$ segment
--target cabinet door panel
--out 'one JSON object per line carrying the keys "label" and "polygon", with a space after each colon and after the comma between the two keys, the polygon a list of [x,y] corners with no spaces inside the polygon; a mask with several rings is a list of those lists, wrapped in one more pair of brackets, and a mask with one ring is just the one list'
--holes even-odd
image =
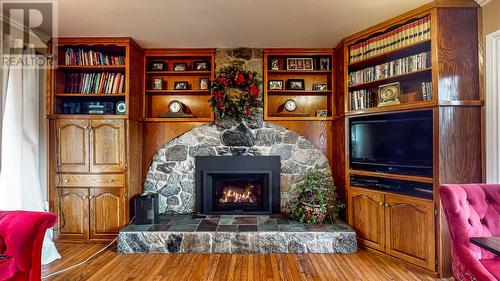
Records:
{"label": "cabinet door panel", "polygon": [[356,188],[349,188],[348,200],[349,224],[356,230],[358,239],[361,244],[382,251],[384,250],[385,237],[384,234],[384,222],[385,218],[384,213],[384,194],[380,192]]}
{"label": "cabinet door panel", "polygon": [[391,255],[395,256],[407,261],[431,270],[435,270],[435,250],[434,227],[434,207],[433,202],[416,198],[411,198],[389,194],[385,196],[386,202],[386,252]]}
{"label": "cabinet door panel", "polygon": [[125,120],[91,120],[91,141],[90,170],[92,172],[123,172],[125,168],[124,154],[125,150]]}
{"label": "cabinet door panel", "polygon": [[113,239],[117,234],[120,228],[122,228],[125,224],[125,205],[124,188],[90,188],[90,239]]}
{"label": "cabinet door panel", "polygon": [[57,138],[58,170],[61,172],[89,172],[89,157],[88,153],[89,149],[89,137],[88,130],[89,122],[86,120],[58,120],[57,131]]}
{"label": "cabinet door panel", "polygon": [[88,239],[89,226],[88,221],[88,213],[89,209],[88,200],[88,188],[58,188],[59,198],[59,203],[58,238],[70,240],[81,240]]}

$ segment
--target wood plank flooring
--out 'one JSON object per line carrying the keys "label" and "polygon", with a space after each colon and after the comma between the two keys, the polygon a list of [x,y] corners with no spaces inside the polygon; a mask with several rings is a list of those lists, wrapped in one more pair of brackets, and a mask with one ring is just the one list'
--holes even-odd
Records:
{"label": "wood plank flooring", "polygon": [[[43,280],[173,280],[232,280],[236,281],[243,280],[316,280],[436,280],[394,259],[362,249],[354,254],[120,254],[116,253],[116,247],[112,246],[85,265]],[[57,247],[63,258],[42,268],[42,276],[80,262],[104,247],[104,244],[84,244],[56,243]]]}

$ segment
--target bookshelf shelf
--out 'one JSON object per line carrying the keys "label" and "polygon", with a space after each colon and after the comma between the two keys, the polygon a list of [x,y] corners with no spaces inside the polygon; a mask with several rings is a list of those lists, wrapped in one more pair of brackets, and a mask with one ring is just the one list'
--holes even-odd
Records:
{"label": "bookshelf shelf", "polygon": [[399,75],[397,75],[385,78],[372,81],[349,86],[347,87],[351,90],[356,90],[368,88],[378,86],[383,84],[388,83],[399,81],[407,79],[415,79],[418,77],[420,77],[428,75],[430,76],[432,71],[432,68],[427,68],[420,70],[411,72]]}
{"label": "bookshelf shelf", "polygon": [[273,95],[327,95],[332,93],[333,92],[329,90],[327,91],[316,91],[296,90],[268,90],[268,94]]}
{"label": "bookshelf shelf", "polygon": [[[335,87],[333,71],[334,67],[333,49],[264,49],[264,116],[265,120],[282,121],[317,121],[332,120],[334,109],[333,95]],[[270,81],[275,80],[279,80],[283,81],[284,86],[288,85],[289,81],[294,79],[303,80],[304,84],[304,90],[291,90],[286,87],[282,90],[270,90],[268,87]],[[311,60],[312,70],[286,70],[289,59],[304,59],[304,67],[306,62]],[[296,114],[286,112],[284,105],[288,100],[292,100],[297,104]],[[314,85],[319,83],[326,84],[328,90],[322,91],[316,91],[312,90]],[[325,111],[328,116],[315,116]],[[325,68],[324,62],[328,62]]]}
{"label": "bookshelf shelf", "polygon": [[110,94],[91,94],[73,93],[56,93],[55,96],[58,97],[88,97],[95,98],[100,97],[109,98],[122,97],[126,97],[126,93]]}
{"label": "bookshelf shelf", "polygon": [[180,76],[189,75],[198,76],[209,76],[213,73],[210,71],[147,71],[146,73],[147,75],[156,76]]}
{"label": "bookshelf shelf", "polygon": [[[144,60],[144,83],[143,87],[144,99],[144,122],[210,122],[214,120],[214,115],[208,102],[210,90],[201,90],[200,79],[208,79],[208,87],[214,78],[215,73],[214,69],[215,65],[214,61],[215,49],[150,49],[145,51]],[[168,104],[173,101],[177,101],[183,104],[185,113],[192,115],[196,117],[160,117],[168,112]],[[174,90],[175,82],[185,82],[189,85],[186,90]],[[186,70],[180,71],[174,71],[174,64],[184,64]],[[163,63],[163,70],[152,70],[153,63]],[[206,62],[206,68],[202,70],[195,70],[198,62]],[[156,79],[161,78],[161,90],[154,90]]]}
{"label": "bookshelf shelf", "polygon": [[407,103],[403,103],[396,105],[380,107],[372,107],[364,109],[354,110],[349,111],[344,114],[347,116],[362,115],[366,114],[379,113],[390,112],[394,112],[412,109],[417,109],[428,108],[436,105],[436,102],[431,100],[432,101],[422,101]]}
{"label": "bookshelf shelf", "polygon": [[89,71],[93,70],[100,71],[111,71],[109,70],[123,71],[126,69],[126,65],[58,65],[58,68],[62,70],[82,70]]}
{"label": "bookshelf shelf", "polygon": [[152,95],[187,95],[191,94],[206,95],[210,95],[210,91],[208,90],[147,90],[146,93]]}
{"label": "bookshelf shelf", "polygon": [[416,43],[411,44],[386,52],[380,54],[369,58],[354,62],[349,63],[348,66],[350,70],[356,70],[365,68],[374,65],[388,61],[408,56],[416,53],[422,50],[430,50],[431,44],[431,39],[426,39]]}
{"label": "bookshelf shelf", "polygon": [[378,172],[374,172],[362,170],[349,170],[349,174],[351,174],[365,176],[379,177],[395,179],[401,180],[405,180],[417,182],[428,183],[433,183],[433,179],[434,178],[430,177],[412,176],[400,174],[393,174]]}

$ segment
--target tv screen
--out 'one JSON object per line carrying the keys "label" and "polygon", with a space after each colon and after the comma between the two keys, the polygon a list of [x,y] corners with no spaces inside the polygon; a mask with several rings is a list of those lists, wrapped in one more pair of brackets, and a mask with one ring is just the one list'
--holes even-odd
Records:
{"label": "tv screen", "polygon": [[420,112],[401,113],[355,118],[350,119],[350,161],[351,169],[358,169],[390,173],[403,174],[432,177],[433,133],[432,111],[418,111]]}

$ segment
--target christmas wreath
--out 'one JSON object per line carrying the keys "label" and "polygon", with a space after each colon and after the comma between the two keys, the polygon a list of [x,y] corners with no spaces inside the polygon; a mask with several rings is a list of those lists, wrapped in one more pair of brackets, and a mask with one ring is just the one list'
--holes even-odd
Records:
{"label": "christmas wreath", "polygon": [[211,86],[211,97],[209,101],[213,110],[222,118],[228,116],[237,118],[246,117],[250,117],[253,113],[252,108],[259,106],[260,103],[258,99],[260,92],[259,87],[260,83],[256,72],[244,71],[240,66],[228,66],[220,70],[219,74]]}

